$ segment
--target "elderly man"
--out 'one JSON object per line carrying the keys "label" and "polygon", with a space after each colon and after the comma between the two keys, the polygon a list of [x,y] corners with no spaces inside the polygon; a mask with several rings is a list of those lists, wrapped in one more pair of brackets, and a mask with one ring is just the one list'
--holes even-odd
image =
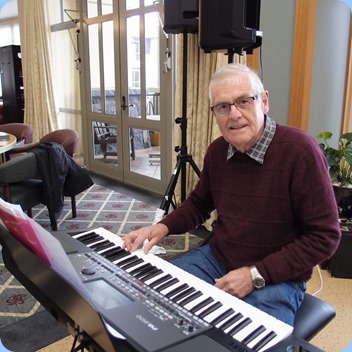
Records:
{"label": "elderly man", "polygon": [[303,300],[307,281],[311,276],[313,267],[329,258],[337,248],[341,234],[338,219],[338,212],[325,158],[313,137],[298,129],[277,124],[269,116],[269,95],[255,72],[242,64],[228,64],[217,71],[212,77],[209,88],[210,103],[222,136],[211,143],[205,156],[200,180],[190,195],[180,206],[155,225],[131,232],[124,239],[124,246],[132,252],[148,238],[145,252],[169,234],[184,233],[203,223],[215,208],[218,215],[214,233],[209,244],[193,250],[174,260],[173,264],[293,326],[296,312]]}

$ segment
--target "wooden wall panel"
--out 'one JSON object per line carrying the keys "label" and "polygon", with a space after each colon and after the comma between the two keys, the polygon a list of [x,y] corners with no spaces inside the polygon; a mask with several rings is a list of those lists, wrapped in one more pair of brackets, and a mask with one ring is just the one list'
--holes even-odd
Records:
{"label": "wooden wall panel", "polygon": [[308,129],[310,102],[313,58],[314,54],[315,30],[316,26],[317,6],[317,0],[296,0],[295,24],[294,33],[293,54],[290,96],[289,120],[289,125],[301,128],[304,130]]}

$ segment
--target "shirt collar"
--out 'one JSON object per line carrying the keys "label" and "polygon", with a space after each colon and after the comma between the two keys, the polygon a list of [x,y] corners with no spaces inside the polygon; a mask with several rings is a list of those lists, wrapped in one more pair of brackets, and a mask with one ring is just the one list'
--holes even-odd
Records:
{"label": "shirt collar", "polygon": [[[264,162],[264,158],[267,150],[274,136],[276,129],[276,125],[275,121],[271,119],[267,114],[265,117],[265,127],[262,135],[258,142],[250,148],[250,150],[246,152],[247,155],[262,165]],[[227,160],[229,160],[237,151],[233,145],[229,144],[227,155]]]}

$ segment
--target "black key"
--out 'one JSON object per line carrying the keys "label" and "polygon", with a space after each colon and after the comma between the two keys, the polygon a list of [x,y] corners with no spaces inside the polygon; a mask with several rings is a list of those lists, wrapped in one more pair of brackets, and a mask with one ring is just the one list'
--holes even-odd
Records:
{"label": "black key", "polygon": [[266,330],[264,326],[262,325],[260,325],[247,336],[244,338],[242,342],[247,345],[262,333]]}
{"label": "black key", "polygon": [[170,298],[174,296],[180,292],[188,288],[189,286],[189,285],[185,283],[168,292],[165,296],[169,298]]}
{"label": "black key", "polygon": [[118,251],[118,252],[111,254],[107,256],[106,257],[105,253],[101,255],[103,256],[107,259],[113,262],[124,257],[131,255],[131,253],[126,251]]}
{"label": "black key", "polygon": [[116,245],[113,243],[107,240],[103,241],[89,247],[94,250],[96,252],[109,248]]}
{"label": "black key", "polygon": [[234,310],[231,308],[229,308],[229,309],[225,311],[217,317],[211,321],[211,324],[215,326],[216,325],[234,313]]}
{"label": "black key", "polygon": [[231,326],[244,317],[243,316],[241,313],[238,313],[236,314],[228,320],[222,324],[219,328],[220,329],[224,331]]}
{"label": "black key", "polygon": [[126,253],[128,252],[120,247],[116,247],[112,248],[100,254],[105,257],[106,257],[110,255],[118,253],[122,253],[126,252]]}
{"label": "black key", "polygon": [[278,335],[274,332],[272,331],[265,336],[254,346],[251,348],[255,351],[259,351],[260,350],[266,345],[273,339]]}
{"label": "black key", "polygon": [[97,234],[93,231],[91,232],[90,232],[86,234],[82,235],[78,234],[77,238],[75,237],[77,234],[72,234],[72,236],[76,238],[78,241],[82,241],[80,240],[83,239],[87,237],[89,238],[91,235],[95,235]]}
{"label": "black key", "polygon": [[197,298],[203,295],[204,294],[200,291],[196,291],[196,292],[185,298],[179,302],[177,303],[181,306],[184,307],[184,306],[192,301]]}
{"label": "black key", "polygon": [[137,257],[137,259],[134,259],[132,262],[128,263],[121,267],[124,270],[126,270],[144,262],[142,259]]}
{"label": "black key", "polygon": [[207,308],[199,314],[199,317],[202,318],[206,317],[208,315],[214,311],[222,306],[223,305],[219,302],[215,302],[214,304]]}
{"label": "black key", "polygon": [[151,279],[152,278],[159,275],[164,272],[162,270],[157,268],[156,266],[153,270],[152,270],[146,275],[140,278],[141,281],[144,282]]}
{"label": "black key", "polygon": [[204,300],[196,305],[191,309],[190,310],[191,313],[195,313],[201,309],[205,307],[214,301],[215,300],[211,297],[208,297],[208,298]]}
{"label": "black key", "polygon": [[127,264],[137,259],[138,258],[139,258],[138,256],[134,255],[133,255],[129,257],[128,258],[123,260],[116,263],[114,263],[118,266],[123,267],[123,265]]}
{"label": "black key", "polygon": [[150,268],[152,265],[149,263],[147,263],[129,272],[129,274],[133,275],[133,276],[138,273],[147,268]]}
{"label": "black key", "polygon": [[172,298],[173,301],[176,302],[177,302],[183,299],[192,293],[196,291],[197,290],[193,287],[191,287],[183,291],[177,295]]}
{"label": "black key", "polygon": [[104,239],[103,237],[98,234],[94,233],[88,235],[86,235],[80,238],[79,241],[87,245],[87,244],[95,242],[100,239]]}
{"label": "black key", "polygon": [[232,336],[233,336],[241,330],[252,322],[253,321],[249,318],[246,318],[239,323],[227,333]]}
{"label": "black key", "polygon": [[169,274],[167,274],[162,277],[156,280],[149,284],[150,287],[153,288],[161,284],[167,280],[168,280],[173,277]]}
{"label": "black key", "polygon": [[150,272],[154,269],[155,269],[155,266],[150,266],[152,267],[146,268],[142,270],[136,274],[134,276],[139,279],[141,278]]}
{"label": "black key", "polygon": [[154,289],[158,292],[160,292],[169,287],[179,282],[180,281],[176,278],[174,278],[157,287]]}

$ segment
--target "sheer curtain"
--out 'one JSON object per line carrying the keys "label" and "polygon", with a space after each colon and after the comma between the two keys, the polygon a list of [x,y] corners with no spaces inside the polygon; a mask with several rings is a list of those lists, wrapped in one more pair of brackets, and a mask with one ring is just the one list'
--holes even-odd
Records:
{"label": "sheer curtain", "polygon": [[21,34],[21,45],[23,72],[25,95],[25,114],[24,121],[33,127],[35,135],[35,140],[52,131],[58,129],[57,118],[57,111],[55,106],[53,90],[51,67],[50,36],[50,30],[45,0],[18,0],[19,18]]}
{"label": "sheer curtain", "polygon": [[[228,56],[223,52],[205,54],[198,44],[198,34],[188,34],[187,77],[187,142],[188,152],[200,170],[202,169],[204,156],[209,145],[216,138],[221,135],[209,106],[208,88],[211,76],[217,69],[226,64],[228,60]],[[183,56],[183,34],[179,34],[177,40],[177,61],[175,111],[175,116],[182,116],[182,82],[183,72],[182,68]],[[187,176],[186,191],[187,195],[191,192],[199,179],[196,173],[187,165]],[[174,133],[174,140],[175,145],[181,145],[181,140],[182,134],[180,128],[175,128]],[[178,182],[175,192],[176,204],[181,203],[181,195],[180,182]],[[234,57],[234,62],[245,62],[245,54],[242,58],[236,54]]]}

